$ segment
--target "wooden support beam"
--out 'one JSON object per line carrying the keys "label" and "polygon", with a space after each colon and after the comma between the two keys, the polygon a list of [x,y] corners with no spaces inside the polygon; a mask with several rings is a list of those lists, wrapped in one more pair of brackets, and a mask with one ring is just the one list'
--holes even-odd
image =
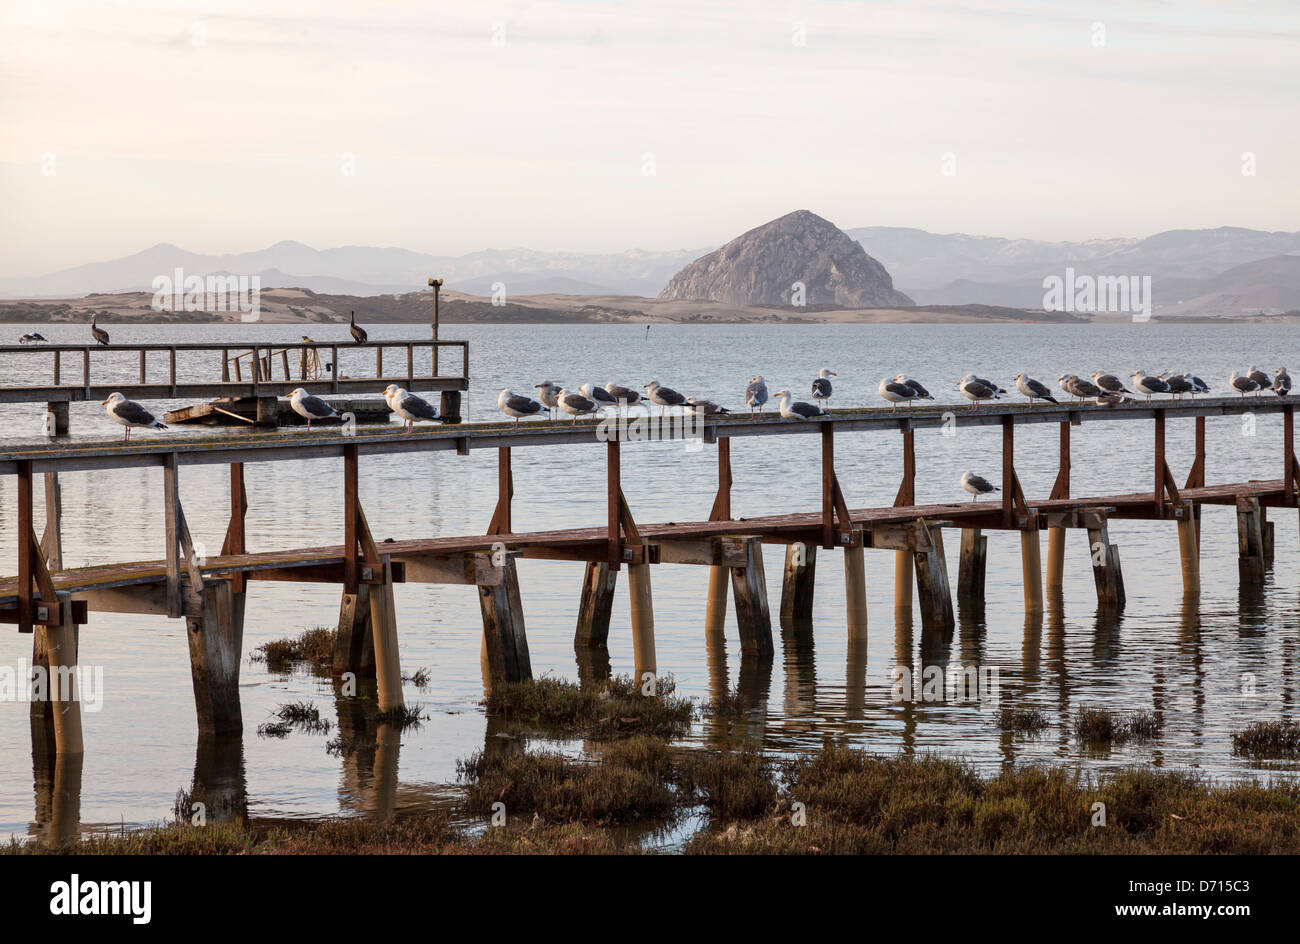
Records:
{"label": "wooden support beam", "polygon": [[1259,586],[1263,584],[1265,573],[1265,549],[1259,500],[1254,496],[1238,496],[1236,503],[1239,543],[1239,572],[1241,586]]}
{"label": "wooden support beam", "polygon": [[239,678],[245,611],[245,595],[234,593],[229,580],[209,580],[198,589],[199,607],[198,613],[186,613],[186,620],[192,676],[199,730],[205,734],[242,732],[242,715],[239,696]]}
{"label": "wooden support beam", "polygon": [[1014,423],[1012,415],[1007,415],[1002,418],[1002,510],[1004,527],[1014,527],[1014,493],[1012,484],[1015,478],[1014,457]]}
{"label": "wooden support beam", "polygon": [[399,709],[404,706],[397,625],[391,565],[387,556],[379,559],[380,582],[370,587],[370,622],[374,649],[375,671],[379,711],[384,712]]}
{"label": "wooden support beam", "polygon": [[708,520],[713,521],[727,521],[731,519],[731,499],[732,477],[730,461],[730,437],[719,437],[717,441],[718,457],[718,490]]}
{"label": "wooden support beam", "polygon": [[1126,599],[1118,546],[1110,542],[1106,517],[1101,514],[1090,513],[1083,516],[1087,527],[1088,541],[1098,602],[1101,607],[1123,609]]}
{"label": "wooden support beam", "polygon": [[[245,532],[246,515],[248,509],[247,496],[244,483],[244,463],[230,463],[230,519],[221,550],[222,556],[247,554]],[[241,572],[235,572],[230,575],[233,591],[238,593],[245,591],[245,575]]]}
{"label": "wooden support beam", "polygon": [[916,464],[915,457],[915,435],[909,421],[905,421],[905,425],[902,431],[903,443],[903,470],[902,479],[894,503],[894,507],[911,507],[916,504],[915,491]]}
{"label": "wooden support beam", "polygon": [[1021,530],[1022,578],[1026,613],[1031,615],[1043,612],[1043,590],[1040,543],[1039,535],[1037,529]]}
{"label": "wooden support beam", "polygon": [[32,633],[34,629],[33,616],[34,556],[31,536],[33,524],[32,469],[30,462],[23,460],[16,463],[17,499],[17,557],[18,571],[17,612],[19,633]]}
{"label": "wooden support beam", "polygon": [[373,586],[369,584],[358,584],[356,591],[349,593],[345,587],[342,593],[332,664],[333,674],[339,676],[349,672],[360,678],[374,678],[376,674],[375,655],[371,621],[371,608],[370,599]]}
{"label": "wooden support beam", "polygon": [[723,634],[728,596],[728,584],[730,579],[729,566],[714,565],[709,567],[709,579],[706,603],[705,628],[707,639],[714,639]]}
{"label": "wooden support beam", "polygon": [[746,562],[744,566],[732,568],[732,587],[737,622],[743,652],[755,655],[762,659],[770,659],[774,653],[770,615],[762,554],[762,538],[756,535],[730,539],[744,548]]}
{"label": "wooden support beam", "polygon": [[1188,489],[1205,486],[1206,444],[1206,416],[1196,416],[1195,421],[1195,451],[1194,460],[1184,487]]}
{"label": "wooden support beam", "polygon": [[40,647],[44,654],[47,668],[47,685],[45,694],[48,699],[49,713],[53,723],[55,747],[58,754],[82,754],[84,750],[80,697],[76,687],[78,683],[78,629],[74,621],[74,610],[69,594],[64,593],[59,596],[60,609],[64,617],[59,623],[41,626],[37,631]]}
{"label": "wooden support beam", "polygon": [[628,576],[630,609],[634,656],[634,670],[637,683],[642,687],[648,681],[657,679],[657,660],[655,646],[653,605],[650,566],[643,563],[628,565]]}
{"label": "wooden support beam", "polygon": [[930,528],[925,519],[918,519],[914,526],[917,536],[917,540],[914,555],[917,589],[923,626],[928,629],[952,629],[955,625],[955,621],[942,538],[942,528]]}
{"label": "wooden support beam", "polygon": [[480,586],[478,590],[483,622],[483,653],[485,674],[490,683],[517,682],[532,679],[531,665],[514,554],[508,554],[499,562],[505,579],[497,586]]}
{"label": "wooden support beam", "polygon": [[48,569],[52,571],[62,570],[63,566],[61,520],[61,487],[58,472],[44,472],[45,525],[40,542],[40,553]]}
{"label": "wooden support beam", "polygon": [[[359,576],[357,542],[359,473],[357,447],[353,445],[345,445],[344,453],[344,592],[354,594],[358,591]],[[335,376],[337,376],[337,360],[335,360]]]}
{"label": "wooden support beam", "polygon": [[[203,606],[201,592],[204,582],[179,496],[179,471],[177,454],[171,451],[164,458],[165,536],[167,553],[165,558],[168,614],[171,618],[198,617]],[[182,566],[189,579],[188,585],[183,584],[181,578]]]}
{"label": "wooden support beam", "polygon": [[1294,439],[1294,408],[1292,404],[1287,404],[1283,411],[1284,453],[1283,475],[1285,504],[1291,505],[1296,502],[1298,479],[1300,479],[1300,468],[1297,463]]}
{"label": "wooden support beam", "polygon": [[607,446],[607,564],[616,571],[621,563],[621,550],[620,525],[622,507],[620,443],[616,440],[609,440]]}
{"label": "wooden support beam", "polygon": [[962,528],[961,533],[961,543],[959,565],[958,598],[961,603],[982,605],[985,601],[987,538],[979,528]]}
{"label": "wooden support beam", "polygon": [[498,451],[498,498],[494,513],[489,525],[487,533],[491,535],[512,533],[512,511],[513,481],[511,463],[511,447],[500,447]]}
{"label": "wooden support beam", "polygon": [[867,635],[868,615],[866,588],[865,558],[863,533],[860,529],[855,535],[855,540],[844,548],[845,585],[846,589],[846,613],[848,637],[851,645],[865,640]]}
{"label": "wooden support beam", "polygon": [[786,546],[785,563],[780,606],[780,620],[783,625],[792,622],[809,622],[812,618],[814,598],[817,546],[796,542]]}
{"label": "wooden support beam", "polygon": [[605,561],[590,561],[586,564],[580,600],[575,637],[575,646],[607,646],[613,601],[619,572]]}
{"label": "wooden support beam", "polygon": [[[1048,527],[1048,558],[1045,582],[1048,592],[1060,591],[1063,586],[1064,564],[1064,553],[1066,533],[1064,527]],[[1067,421],[1059,424],[1060,430],[1060,444],[1058,474],[1050,494],[1051,500],[1064,500],[1070,498],[1070,481],[1072,465],[1071,450],[1071,422]],[[1071,414],[1073,419],[1078,414]]]}
{"label": "wooden support beam", "polygon": [[1201,588],[1199,562],[1199,536],[1197,524],[1197,507],[1192,503],[1187,501],[1184,505],[1184,513],[1177,523],[1181,568],[1184,590],[1185,594],[1199,594]]}
{"label": "wooden support beam", "polygon": [[898,548],[895,552],[894,585],[894,602],[895,610],[905,610],[910,614],[913,604],[913,580],[914,568],[913,551]]}

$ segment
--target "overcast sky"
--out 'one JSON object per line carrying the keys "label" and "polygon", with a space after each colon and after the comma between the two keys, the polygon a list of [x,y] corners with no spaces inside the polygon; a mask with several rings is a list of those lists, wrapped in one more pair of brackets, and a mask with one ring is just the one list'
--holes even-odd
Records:
{"label": "overcast sky", "polygon": [[[1139,236],[1170,228],[1234,225],[1275,230],[1300,228],[1300,9],[1293,0],[1274,2],[794,2],[496,0],[428,3],[243,0],[104,3],[4,0],[0,20],[0,191],[4,204],[1,275],[28,275],[124,255],[163,241],[201,252],[244,251],[292,238],[314,246],[381,245],[445,254],[518,246],[591,252],[707,247],[795,208],[809,208],[845,228],[873,225],[1048,239]],[[1242,173],[1246,152],[1253,154],[1254,177]]]}

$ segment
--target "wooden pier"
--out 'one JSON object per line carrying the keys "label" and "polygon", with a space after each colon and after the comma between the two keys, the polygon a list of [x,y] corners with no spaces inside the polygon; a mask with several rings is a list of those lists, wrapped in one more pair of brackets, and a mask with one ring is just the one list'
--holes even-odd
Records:
{"label": "wooden pier", "polygon": [[[529,678],[531,669],[516,563],[518,557],[572,561],[586,570],[574,576],[575,645],[587,650],[606,647],[619,572],[626,567],[637,678],[660,671],[655,652],[652,575],[670,563],[709,567],[708,597],[701,609],[707,633],[720,633],[730,584],[743,653],[771,660],[774,649],[762,544],[786,547],[779,619],[798,622],[811,616],[818,555],[840,549],[845,555],[845,609],[851,645],[866,637],[866,551],[894,551],[894,603],[910,611],[915,598],[925,628],[952,628],[955,618],[943,532],[959,530],[958,603],[980,607],[984,597],[988,530],[1019,533],[1026,613],[1042,613],[1045,589],[1059,591],[1065,566],[1065,531],[1086,532],[1099,606],[1118,610],[1125,605],[1124,577],[1107,522],[1122,518],[1171,523],[1178,529],[1184,591],[1192,598],[1200,591],[1200,508],[1211,503],[1236,509],[1239,576],[1244,587],[1262,582],[1274,539],[1267,509],[1300,507],[1300,468],[1295,455],[1292,404],[1284,399],[1231,397],[1100,407],[1092,404],[990,405],[958,415],[962,427],[999,427],[1002,461],[1001,500],[917,505],[915,431],[952,423],[953,407],[839,410],[821,422],[787,422],[774,415],[709,417],[697,430],[705,443],[716,446],[717,490],[712,508],[695,520],[656,524],[638,521],[621,488],[624,453],[636,449],[645,425],[529,422],[516,429],[501,423],[422,428],[412,432],[334,429],[205,437],[166,435],[147,440],[42,444],[0,452],[0,473],[17,477],[18,575],[0,581],[0,619],[34,635],[34,664],[74,660],[77,630],[97,611],[156,614],[186,619],[199,730],[222,733],[241,729],[238,682],[248,580],[330,583],[342,588],[334,671],[375,676],[381,711],[402,705],[399,635],[393,601],[393,584],[420,582],[472,586],[479,595],[483,622],[483,658],[489,683]],[[463,456],[478,448],[498,451],[498,503],[482,534],[375,537],[357,495],[363,457],[440,451]],[[166,541],[157,560],[62,567],[59,472],[162,466]],[[244,537],[246,465],[312,459],[338,459],[343,482],[344,526],[338,545],[250,551]],[[512,458],[514,449],[573,444],[604,450],[607,475],[607,520],[587,527],[533,532],[514,531]],[[822,499],[820,508],[738,520],[732,516],[731,439],[773,435],[818,436]],[[1082,422],[1151,424],[1151,491],[1083,497],[1072,493],[1070,432]],[[1283,430],[1273,479],[1206,485],[1206,420],[1249,412],[1281,414]],[[883,507],[851,507],[834,465],[837,437],[897,435],[904,469],[895,502]],[[230,519],[220,554],[199,560],[185,519],[181,470],[206,463],[230,466]],[[1036,422],[1059,425],[1059,472],[1049,496],[1026,497],[1016,471],[1015,428]],[[1164,444],[1168,422],[1196,424],[1189,476],[1180,484],[1171,473]],[[81,751],[80,716],[58,707],[52,736],[60,752]],[[44,531],[37,535],[32,482],[45,475]],[[1040,560],[1040,531],[1049,532],[1046,569]]]}

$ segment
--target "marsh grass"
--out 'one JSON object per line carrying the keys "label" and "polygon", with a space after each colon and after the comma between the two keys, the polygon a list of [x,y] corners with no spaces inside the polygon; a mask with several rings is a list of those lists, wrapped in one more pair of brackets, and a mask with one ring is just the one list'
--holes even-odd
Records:
{"label": "marsh grass", "polygon": [[1085,745],[1100,746],[1123,743],[1132,740],[1146,740],[1158,736],[1162,727],[1161,721],[1153,712],[1141,711],[1125,714],[1089,707],[1081,707],[1075,715],[1072,724],[1076,739]]}
{"label": "marsh grass", "polygon": [[387,711],[381,711],[376,714],[377,723],[393,725],[400,729],[411,728],[418,729],[427,718],[422,704],[417,703],[409,706],[403,704]]}
{"label": "marsh grass", "polygon": [[691,702],[675,695],[675,684],[670,675],[658,678],[655,696],[645,696],[629,677],[622,676],[586,686],[581,686],[549,676],[533,680],[503,685],[492,691],[485,702],[487,714],[513,721],[566,729],[567,733],[598,737],[614,737],[638,734],[676,738],[688,732],[695,713]]}
{"label": "marsh grass", "polygon": [[1037,733],[1049,727],[1049,721],[1044,713],[1036,709],[1019,709],[1005,708],[1000,711],[998,722],[999,728],[1003,730],[1029,734]]}
{"label": "marsh grass", "polygon": [[431,679],[431,672],[426,668],[422,667],[409,675],[402,675],[403,681],[413,685],[418,688],[423,689],[427,687]]}
{"label": "marsh grass", "polygon": [[320,717],[319,709],[310,702],[302,700],[280,706],[273,714],[282,722],[299,730],[310,733],[328,733],[331,728],[331,722]]}
{"label": "marsh grass", "polygon": [[1287,721],[1279,722],[1257,722],[1240,731],[1234,732],[1232,736],[1234,754],[1259,759],[1293,759],[1300,758],[1300,725]]}
{"label": "marsh grass", "polygon": [[315,627],[304,632],[296,638],[285,638],[269,642],[257,648],[252,656],[253,661],[263,661],[271,669],[277,671],[291,670],[295,664],[308,664],[317,674],[332,672],[333,655],[337,630],[325,627]]}
{"label": "marsh grass", "polygon": [[275,722],[266,722],[259,725],[256,732],[259,737],[268,738],[286,738],[293,731],[293,726],[290,722],[277,721]]}

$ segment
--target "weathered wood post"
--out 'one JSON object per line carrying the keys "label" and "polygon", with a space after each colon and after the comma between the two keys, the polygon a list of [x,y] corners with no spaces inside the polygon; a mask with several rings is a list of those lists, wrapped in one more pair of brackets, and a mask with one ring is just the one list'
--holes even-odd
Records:
{"label": "weathered wood post", "polygon": [[185,612],[193,686],[199,730],[203,735],[242,732],[242,717],[239,694],[239,678],[245,610],[245,594],[233,592],[230,579],[212,579],[204,581],[198,592],[198,612]]}
{"label": "weathered wood post", "polygon": [[350,592],[345,588],[342,594],[333,657],[333,674],[338,675],[350,672],[360,678],[374,678],[376,673],[374,647],[371,623],[371,585],[360,583],[354,592]]}
{"label": "weathered wood post", "polygon": [[70,426],[69,413],[70,405],[69,401],[64,400],[47,402],[47,416],[46,421],[48,433],[57,436],[65,435],[69,432]]}
{"label": "weathered wood post", "polygon": [[371,623],[374,651],[379,711],[386,712],[402,708],[404,704],[391,561],[386,555],[381,560],[382,582],[372,585],[370,595]]}
{"label": "weathered wood post", "polygon": [[743,653],[749,653],[766,660],[775,655],[762,554],[762,539],[758,536],[747,536],[733,539],[737,551],[743,553],[744,565],[732,567],[732,585],[736,616]]}
{"label": "weathered wood post", "polygon": [[[1064,526],[1049,526],[1048,531],[1048,556],[1045,580],[1046,589],[1050,592],[1063,589],[1066,530]],[[1060,423],[1060,445],[1058,465],[1058,475],[1050,495],[1050,499],[1068,499],[1070,491],[1071,455],[1070,441],[1071,437],[1071,424],[1082,421],[1077,413],[1071,412],[1069,420]]]}
{"label": "weathered wood post", "polygon": [[[910,507],[915,505],[915,460],[914,431],[911,427],[910,420],[904,420],[901,425],[903,440],[903,477],[894,503],[894,507]],[[914,556],[910,550],[899,549],[895,550],[894,599],[895,610],[907,610],[910,614],[913,604]]]}
{"label": "weathered wood post", "polygon": [[780,606],[780,620],[782,624],[793,622],[808,622],[812,620],[817,549],[815,545],[796,542],[786,546],[785,563]]}
{"label": "weathered wood post", "polygon": [[1126,598],[1118,547],[1109,540],[1107,520],[1103,512],[1085,511],[1080,514],[1086,528],[1098,603],[1102,607],[1123,608],[1126,602]]}
{"label": "weathered wood post", "polygon": [[484,553],[478,556],[504,569],[503,580],[497,586],[478,586],[483,624],[483,655],[487,674],[493,682],[517,682],[532,679],[531,666],[515,561],[518,553],[506,553],[493,562],[493,555]]}
{"label": "weathered wood post", "polygon": [[642,685],[645,681],[647,674],[657,677],[657,664],[655,648],[653,604],[649,563],[628,564],[628,578],[634,654],[634,669],[637,682]]}
{"label": "weathered wood post", "polygon": [[1236,502],[1239,542],[1239,571],[1240,583],[1244,586],[1257,586],[1263,584],[1265,571],[1265,552],[1259,500],[1254,496],[1238,496]]}
{"label": "weathered wood post", "polygon": [[37,624],[35,628],[36,646],[43,652],[47,666],[45,696],[53,723],[55,749],[58,754],[80,754],[84,752],[79,684],[77,641],[78,631],[73,619],[73,610],[70,594],[61,592],[57,594],[62,618],[60,623],[47,625]]}
{"label": "weathered wood post", "polygon": [[985,600],[987,539],[979,528],[962,528],[961,533],[961,543],[959,565],[958,598],[964,604],[983,604]]}
{"label": "weathered wood post", "polygon": [[1037,528],[1028,528],[1020,531],[1022,558],[1022,577],[1024,592],[1025,609],[1027,614],[1043,612],[1043,591],[1040,540]]}
{"label": "weathered wood post", "polygon": [[923,629],[941,628],[950,629],[955,626],[955,621],[942,538],[942,529],[937,527],[931,528],[924,519],[918,519],[913,526],[913,553],[915,562],[917,586]]}
{"label": "weathered wood post", "polygon": [[844,547],[844,560],[846,595],[846,611],[848,636],[852,647],[854,640],[865,640],[867,635],[868,619],[865,562],[865,531],[861,528],[854,528],[852,534],[852,542]]}
{"label": "weathered wood post", "polygon": [[579,606],[575,638],[575,646],[607,646],[613,601],[617,582],[617,570],[613,569],[607,561],[590,561],[586,564]]}
{"label": "weathered wood post", "polygon": [[[724,628],[730,575],[727,567],[719,562],[709,567],[709,579],[706,603],[706,633],[711,639],[721,635]],[[717,441],[718,459],[718,490],[709,517],[709,521],[725,521],[731,518],[731,495],[732,477],[730,463],[730,437],[719,437]]]}

